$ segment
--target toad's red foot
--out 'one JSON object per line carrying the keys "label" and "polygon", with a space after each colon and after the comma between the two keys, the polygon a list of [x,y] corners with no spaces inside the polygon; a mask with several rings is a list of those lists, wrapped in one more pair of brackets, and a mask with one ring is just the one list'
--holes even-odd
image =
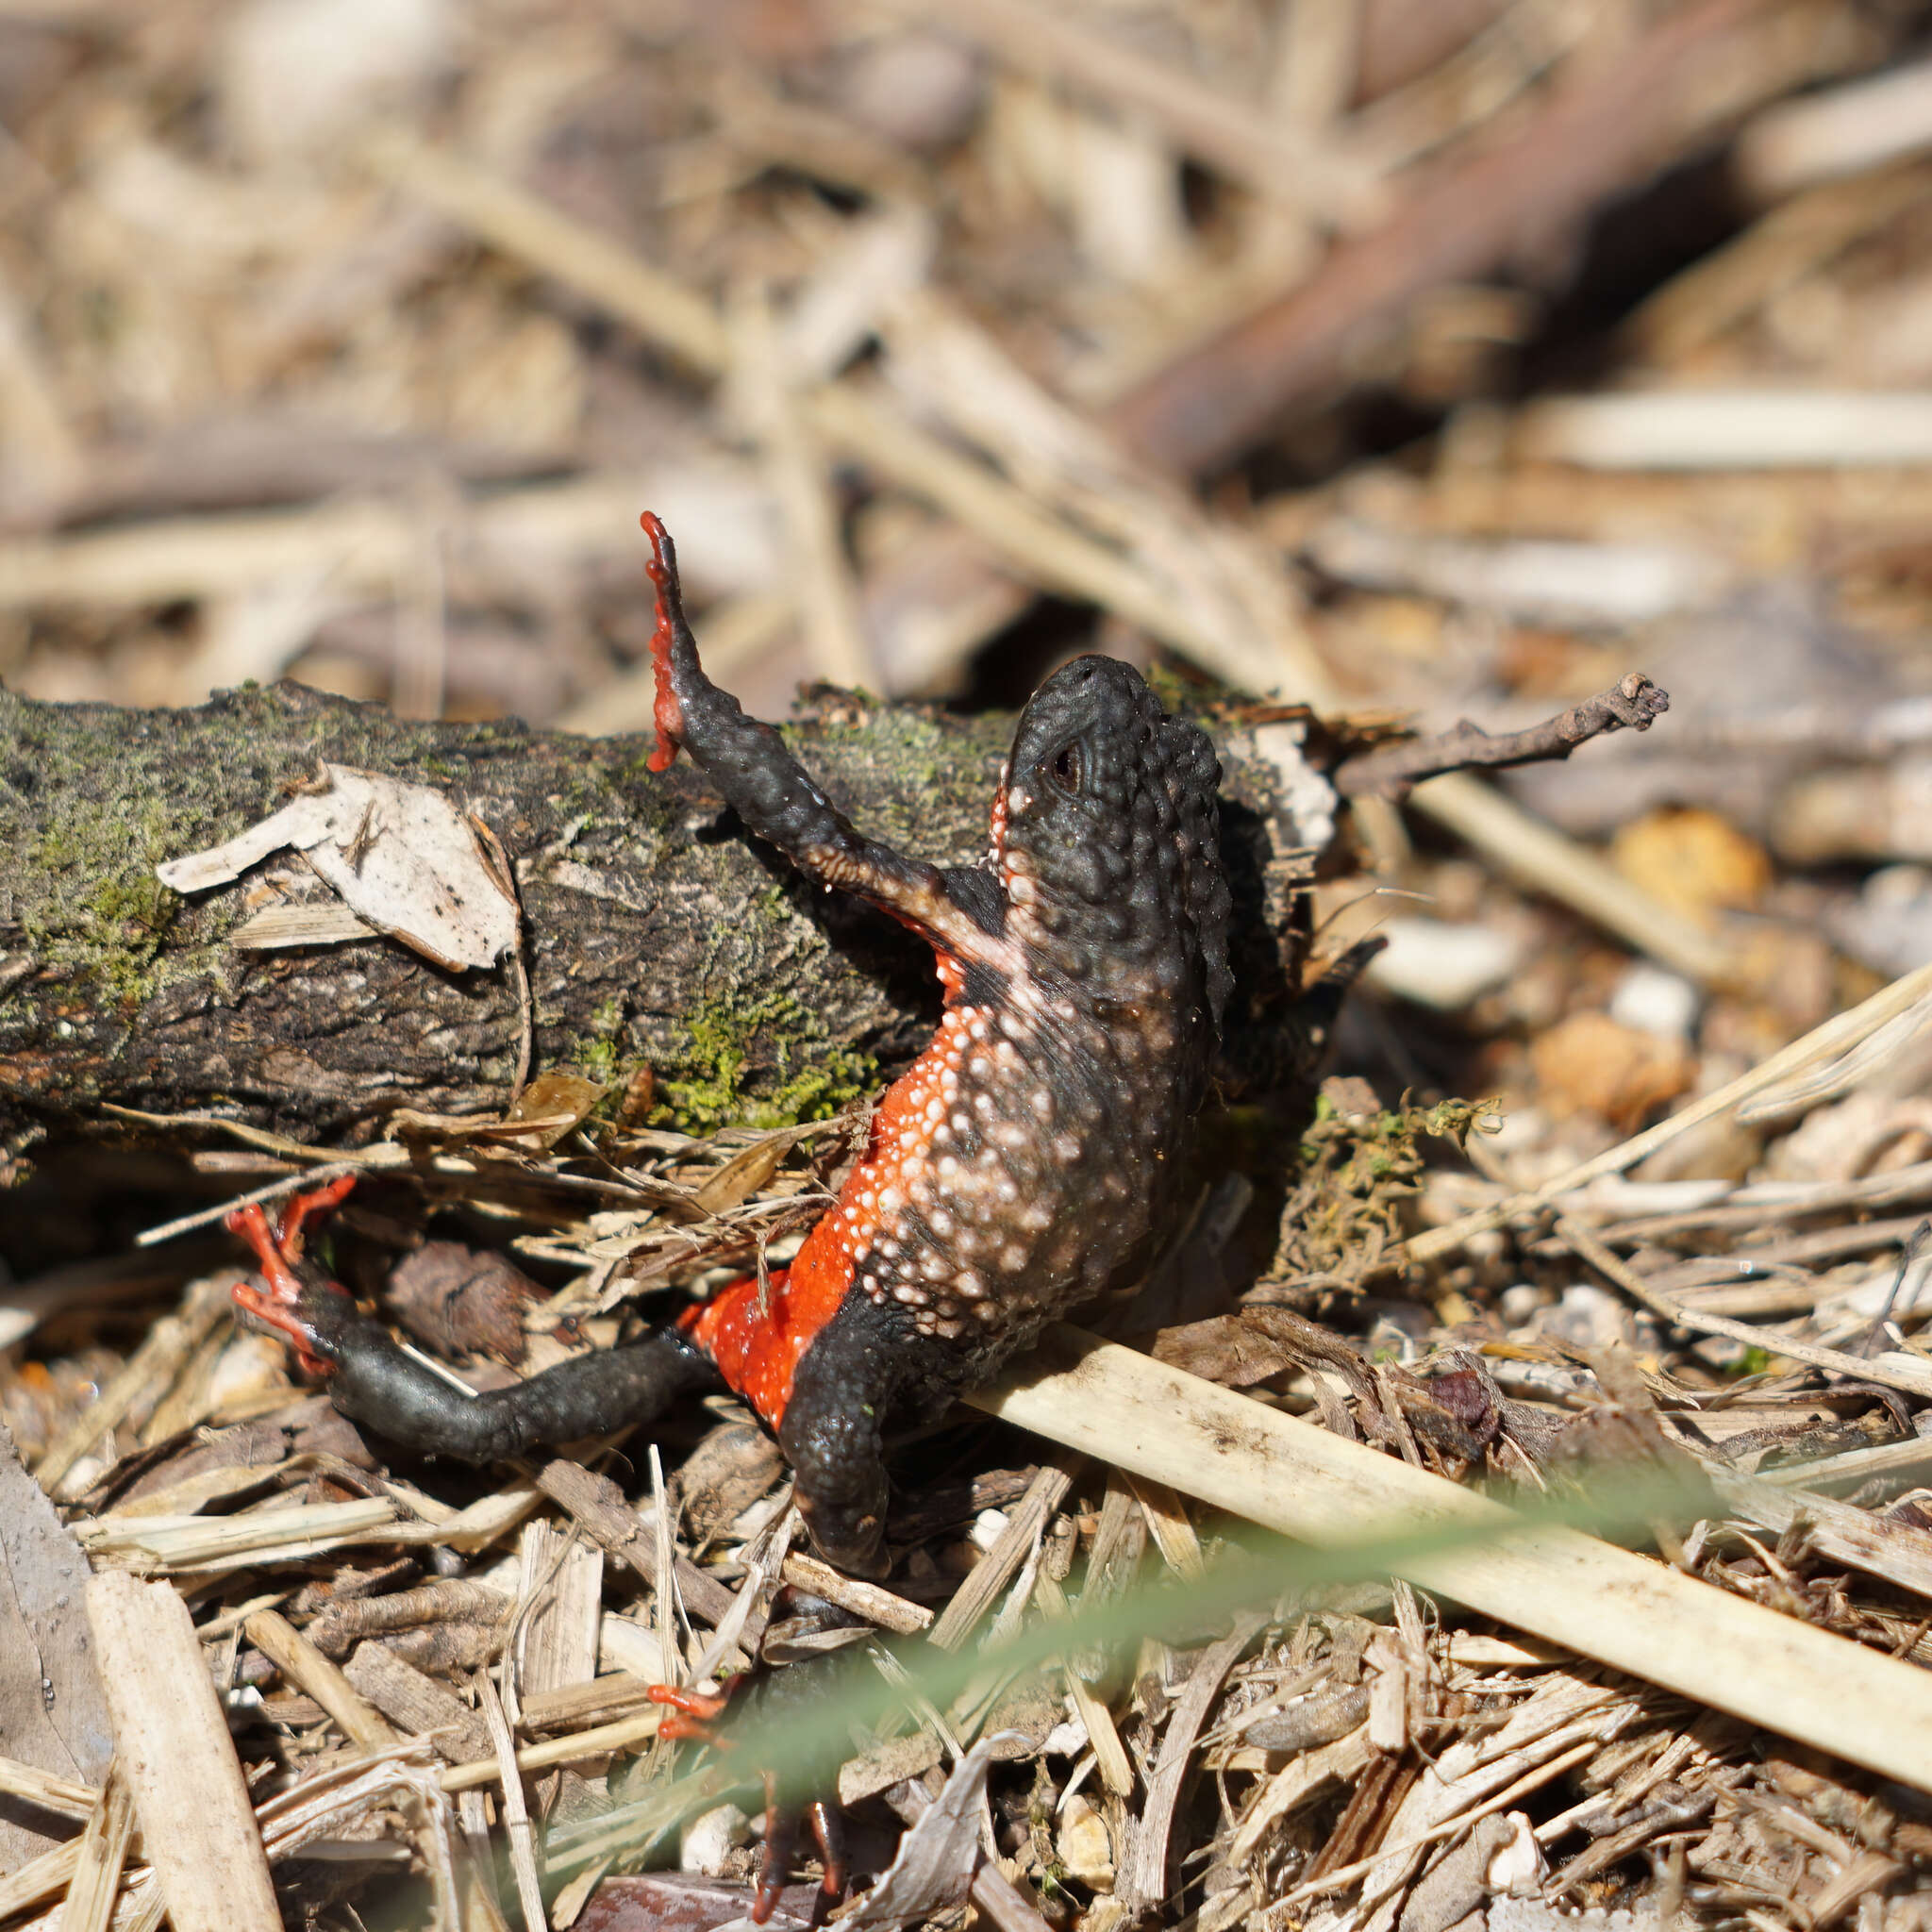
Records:
{"label": "toad's red foot", "polygon": [[[765,1794],[764,1833],[752,1921],[761,1925],[771,1918],[779,1901],[796,1840],[801,1812],[809,1824],[822,1859],[821,1903],[828,1907],[842,1895],[846,1882],[846,1862],[841,1820],[835,1805],[819,1799],[790,1803],[780,1794],[777,1774],[768,1767],[759,1773]],[[713,1728],[729,1706],[732,1691],[744,1678],[729,1679],[723,1694],[711,1695],[660,1684],[648,1688],[651,1701],[673,1707],[659,1725],[659,1737],[697,1741],[729,1750],[735,1741]]]}
{"label": "toad's red foot", "polygon": [[671,1707],[671,1713],[660,1722],[658,1735],[669,1740],[696,1741],[728,1748],[733,1740],[719,1735],[713,1727],[729,1706],[729,1691],[712,1695],[656,1683],[647,1689],[650,1701]]}
{"label": "toad's red foot", "polygon": [[304,1251],[304,1227],[311,1216],[331,1211],[354,1190],[358,1179],[354,1174],[346,1174],[319,1188],[298,1191],[290,1197],[276,1229],[276,1244],[285,1257],[291,1262],[299,1258]]}
{"label": "toad's red foot", "polygon": [[654,718],[658,742],[647,760],[650,771],[660,774],[671,766],[683,741],[684,725],[674,652],[681,641],[695,655],[683,616],[675,546],[659,517],[646,510],[639,521],[653,548],[645,568],[656,596],[656,622],[650,647],[656,678]]}
{"label": "toad's red foot", "polygon": [[332,1209],[354,1189],[355,1175],[344,1175],[322,1188],[297,1193],[290,1199],[273,1234],[260,1204],[253,1202],[225,1215],[224,1226],[248,1243],[258,1260],[258,1277],[237,1283],[231,1293],[237,1306],[261,1324],[284,1335],[304,1372],[319,1377],[332,1374],[336,1364],[316,1351],[313,1327],[300,1311],[306,1285],[296,1270],[302,1258],[305,1223],[313,1215]]}

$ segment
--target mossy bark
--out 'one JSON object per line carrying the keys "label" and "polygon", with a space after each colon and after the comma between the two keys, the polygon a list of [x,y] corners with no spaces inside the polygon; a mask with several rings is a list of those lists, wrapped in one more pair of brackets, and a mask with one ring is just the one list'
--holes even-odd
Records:
{"label": "mossy bark", "polygon": [[[864,1091],[920,1046],[939,1006],[929,952],[887,919],[804,882],[776,854],[752,841],[688,762],[653,775],[645,739],[588,740],[532,732],[518,724],[425,724],[289,686],[224,694],[197,709],[158,711],[39,704],[0,691],[0,1136],[93,1126],[108,1103],[161,1113],[208,1110],[305,1137],[354,1136],[399,1107],[468,1113],[506,1101],[520,1036],[517,995],[508,971],[447,974],[386,938],[288,953],[243,953],[226,942],[245,913],[245,884],[184,901],[156,880],[156,863],[220,842],[273,810],[325,759],[446,790],[490,824],[513,858],[525,910],[538,1068],[575,1065],[612,1081],[648,1064],[672,1112],[694,1125],[823,1114]],[[867,830],[943,863],[980,856],[1010,718],[959,719],[919,707],[866,707],[841,694],[799,717],[792,742],[841,808]],[[1296,831],[1274,808],[1279,775],[1236,730],[1223,741],[1230,859],[1247,931],[1241,952],[1249,1012],[1263,1021],[1282,993],[1277,928]]]}

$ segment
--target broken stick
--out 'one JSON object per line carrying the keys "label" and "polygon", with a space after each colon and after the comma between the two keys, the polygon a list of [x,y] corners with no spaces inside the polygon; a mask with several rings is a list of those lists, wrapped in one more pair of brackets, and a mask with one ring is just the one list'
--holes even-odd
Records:
{"label": "broken stick", "polygon": [[1535,726],[1508,734],[1490,734],[1465,718],[1449,731],[1385,746],[1345,760],[1333,774],[1338,790],[1351,797],[1399,797],[1425,779],[1455,771],[1499,768],[1567,758],[1579,744],[1626,727],[1643,732],[1669,708],[1669,695],[1641,673],[1631,672],[1615,686]]}

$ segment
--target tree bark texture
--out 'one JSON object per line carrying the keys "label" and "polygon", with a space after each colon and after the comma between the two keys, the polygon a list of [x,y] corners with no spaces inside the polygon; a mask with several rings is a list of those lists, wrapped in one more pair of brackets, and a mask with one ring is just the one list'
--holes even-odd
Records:
{"label": "tree bark texture", "polygon": [[[0,691],[0,1134],[17,1148],[44,1129],[92,1128],[108,1103],[158,1113],[210,1112],[311,1140],[366,1136],[398,1107],[458,1114],[499,1108],[509,1098],[522,1022],[511,971],[444,972],[386,937],[288,952],[244,952],[226,942],[272,875],[302,872],[288,854],[234,886],[183,900],[154,877],[157,863],[221,842],[280,807],[324,759],[439,788],[492,827],[512,859],[524,909],[538,1070],[575,1066],[614,1082],[647,1065],[673,1117],[694,1127],[810,1117],[867,1092],[924,1042],[939,1009],[930,951],[879,913],[814,887],[751,839],[689,762],[651,774],[644,738],[592,740],[532,732],[519,724],[415,724],[373,708],[283,686],[225,693],[193,710],[158,711],[35,703]],[[830,693],[802,712],[787,735],[835,801],[866,831],[944,864],[981,857],[1010,716],[965,717]],[[1304,837],[1286,798],[1309,796],[1288,725],[1215,728],[1223,755],[1224,842],[1238,899],[1240,1008],[1230,1058],[1251,1072],[1269,1056],[1244,1036],[1272,1028],[1291,1007],[1283,951]]]}

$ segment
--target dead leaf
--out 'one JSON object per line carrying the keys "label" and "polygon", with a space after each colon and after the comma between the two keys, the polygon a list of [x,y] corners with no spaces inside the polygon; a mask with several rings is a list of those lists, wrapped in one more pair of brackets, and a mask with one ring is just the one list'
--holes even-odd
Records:
{"label": "dead leaf", "polygon": [[311,903],[291,902],[265,907],[229,935],[229,943],[239,949],[269,951],[287,948],[329,945],[378,936],[376,930],[339,900]]}
{"label": "dead leaf", "polygon": [[[10,1434],[0,1424],[0,1727],[8,1755],[74,1783],[101,1784],[112,1755],[113,1738],[92,1658],[82,1595],[91,1569],[77,1542],[57,1515],[48,1498],[19,1460]],[[0,1814],[0,1872],[15,1871],[57,1841],[32,1829],[24,1815],[9,1808]]]}
{"label": "dead leaf", "polygon": [[510,1137],[547,1150],[588,1117],[606,1095],[606,1086],[576,1073],[562,1071],[540,1074],[529,1083],[505,1117],[505,1127],[527,1126],[527,1133]]}
{"label": "dead leaf", "polygon": [[218,846],[160,864],[156,874],[175,891],[188,894],[230,882],[277,850],[297,849],[358,918],[451,970],[492,965],[517,944],[521,915],[502,875],[503,855],[479,839],[477,824],[441,791],[351,768],[325,763],[325,789],[299,795],[281,809]]}
{"label": "dead leaf", "polygon": [[738,1205],[767,1185],[781,1165],[790,1143],[782,1133],[772,1135],[740,1151],[704,1182],[695,1194],[696,1205],[708,1214],[722,1213]]}
{"label": "dead leaf", "polygon": [[958,1762],[937,1799],[904,1836],[894,1860],[857,1908],[840,1920],[842,1926],[886,1928],[900,1926],[963,1904],[980,1856],[980,1825],[987,1775],[995,1739],[984,1737]]}
{"label": "dead leaf", "polygon": [[1619,871],[1669,905],[1701,917],[1718,908],[1744,908],[1755,905],[1772,882],[1771,861],[1763,846],[1715,813],[1695,807],[1655,810],[1617,831],[1612,842],[1612,858]]}

